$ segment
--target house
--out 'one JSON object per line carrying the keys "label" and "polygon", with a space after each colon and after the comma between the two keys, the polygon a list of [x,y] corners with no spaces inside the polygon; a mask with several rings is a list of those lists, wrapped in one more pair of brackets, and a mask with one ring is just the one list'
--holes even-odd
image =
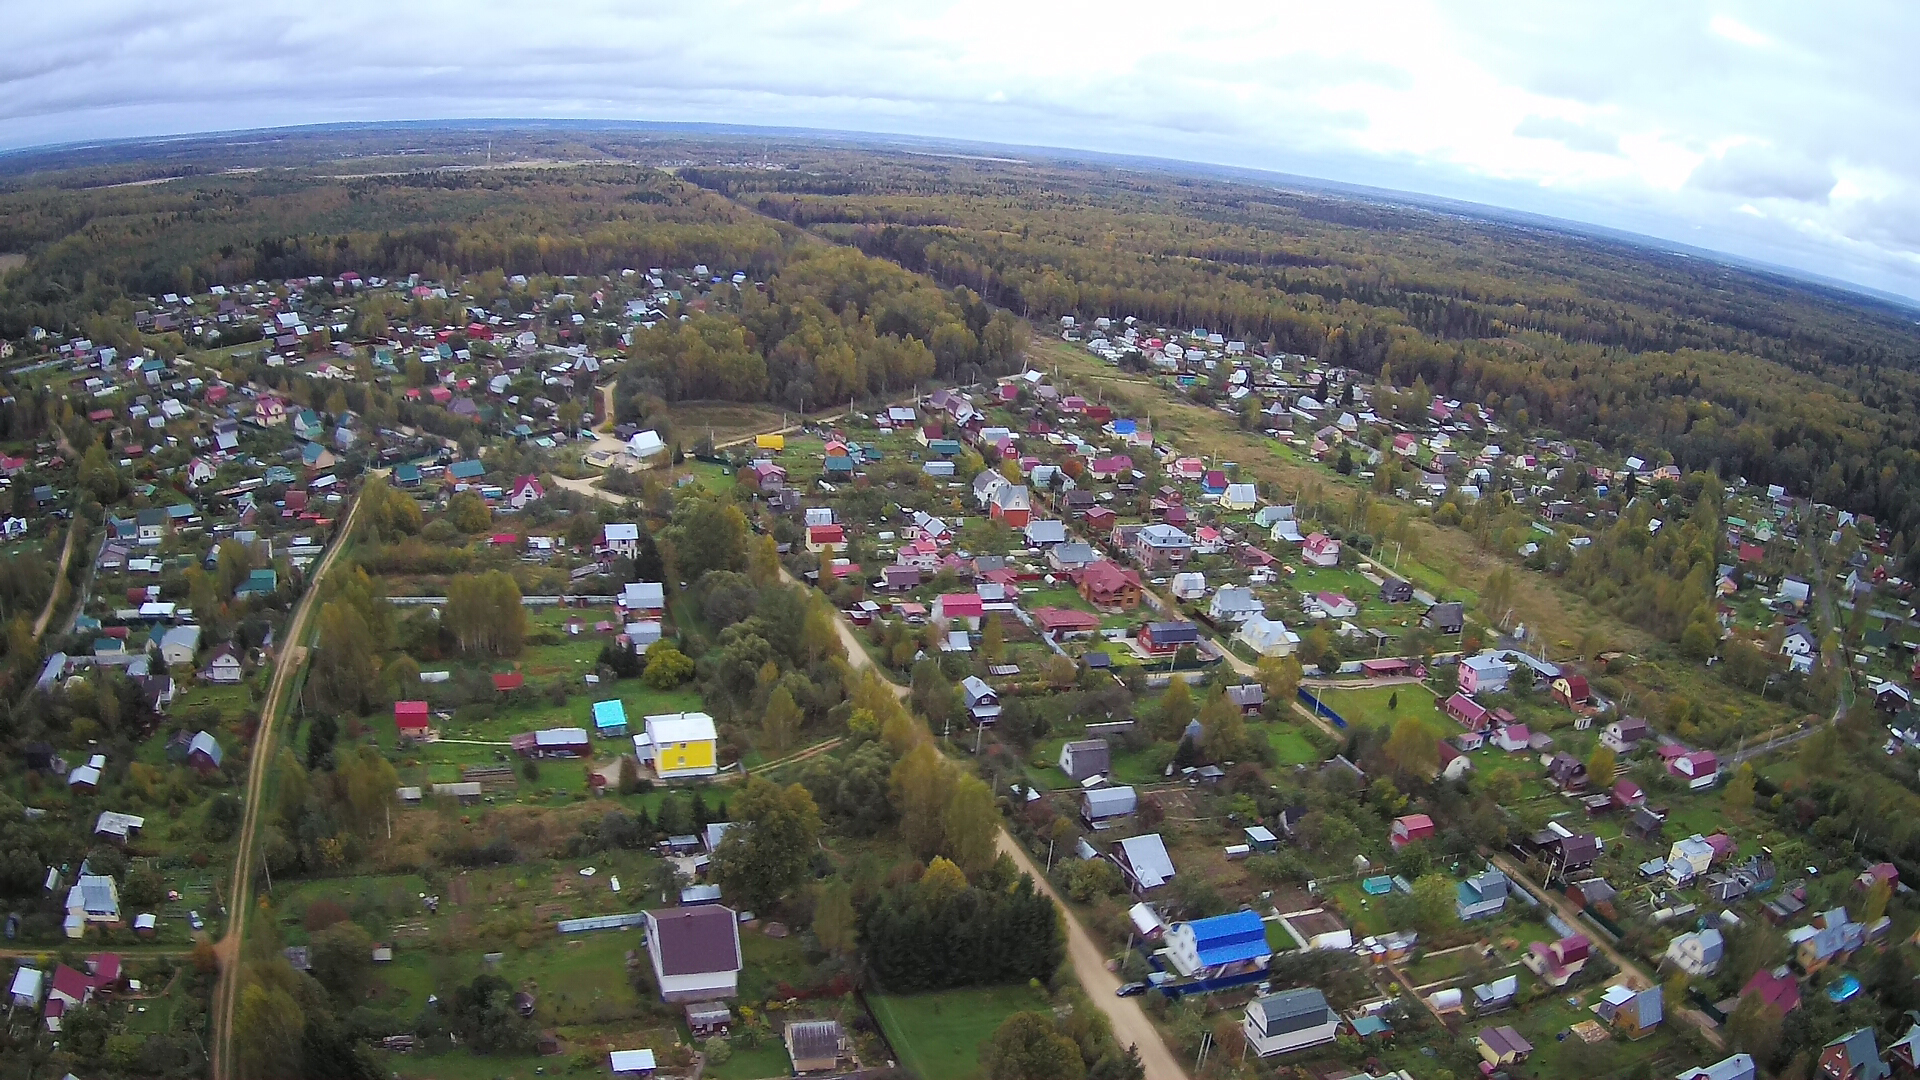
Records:
{"label": "house", "polygon": [[204,774],[218,770],[223,760],[223,754],[220,744],[214,735],[206,731],[200,731],[193,736],[189,743],[186,760],[187,764]]}
{"label": "house", "polygon": [[1413,597],[1413,589],[1410,582],[1394,577],[1388,576],[1381,582],[1379,597],[1383,601],[1389,603],[1402,603],[1411,601]]}
{"label": "house", "polygon": [[210,652],[207,663],[198,674],[201,681],[223,685],[239,684],[243,678],[243,663],[238,649],[231,644],[221,643]]}
{"label": "house", "polygon": [[556,728],[518,734],[511,737],[509,744],[513,751],[523,757],[536,758],[558,758],[587,756],[590,752],[588,734],[584,728]]}
{"label": "house", "polygon": [[1215,592],[1208,609],[1209,617],[1217,624],[1239,625],[1249,618],[1264,613],[1264,606],[1253,594],[1250,588],[1243,586],[1224,586]]}
{"label": "house", "polygon": [[516,509],[524,509],[532,503],[544,498],[546,493],[542,484],[537,476],[529,474],[518,477],[507,493],[507,502]]}
{"label": "house", "polygon": [[1226,486],[1225,490],[1220,496],[1220,506],[1229,511],[1252,511],[1257,504],[1256,484],[1250,483],[1231,483]]}
{"label": "house", "polygon": [[1040,632],[1056,640],[1090,635],[1099,629],[1100,621],[1098,617],[1090,613],[1074,609],[1043,607],[1032,610],[1031,615]]}
{"label": "house", "polygon": [[639,535],[639,525],[635,523],[609,523],[603,526],[602,546],[610,553],[631,558],[637,555]]}
{"label": "house", "polygon": [[1396,849],[1430,838],[1435,835],[1436,829],[1431,817],[1425,814],[1410,814],[1395,819],[1392,824],[1389,837],[1391,846]]}
{"label": "house", "polygon": [[136,516],[137,542],[143,546],[157,546],[161,544],[168,530],[171,519],[165,508],[151,507],[139,511]]}
{"label": "house", "polygon": [[1186,622],[1149,622],[1140,630],[1139,641],[1142,650],[1153,655],[1164,655],[1173,653],[1185,646],[1198,647],[1200,640],[1198,629],[1194,624]]}
{"label": "house", "polygon": [[1080,570],[1093,563],[1097,557],[1090,545],[1084,542],[1069,540],[1052,546],[1048,553],[1048,565],[1054,572],[1070,574]]}
{"label": "house", "polygon": [[1591,942],[1585,935],[1574,933],[1551,943],[1533,942],[1521,959],[1521,963],[1552,987],[1562,987],[1584,968],[1591,952]]}
{"label": "house", "polygon": [[105,838],[123,846],[138,832],[144,827],[145,817],[112,811],[103,811],[96,820],[93,835]]}
{"label": "house", "polygon": [[1442,704],[1443,710],[1471,731],[1478,731],[1485,727],[1490,716],[1490,712],[1467,694],[1457,691]]}
{"label": "house", "polygon": [[1496,914],[1504,909],[1509,893],[1510,883],[1503,873],[1495,869],[1488,869],[1458,884],[1456,888],[1456,913],[1461,922],[1470,921]]}
{"label": "house", "polygon": [[419,740],[428,738],[432,731],[430,722],[428,703],[424,701],[399,701],[394,703],[394,716],[399,736]]}
{"label": "house", "polygon": [[1464,626],[1464,604],[1460,602],[1448,602],[1430,605],[1422,616],[1421,621],[1422,627],[1440,634],[1460,634]]}
{"label": "house", "polygon": [[657,431],[649,429],[637,432],[629,438],[624,449],[627,456],[641,463],[648,463],[652,459],[661,455],[666,451],[666,446]]}
{"label": "house", "polygon": [[1155,569],[1176,567],[1184,564],[1193,551],[1193,540],[1188,534],[1175,526],[1163,523],[1155,523],[1143,527],[1135,534],[1132,553],[1141,566]]}
{"label": "house", "polygon": [[1257,614],[1248,617],[1240,626],[1234,637],[1261,657],[1282,657],[1292,655],[1298,647],[1301,638],[1278,620],[1271,620]]}
{"label": "house", "polygon": [[1156,833],[1126,838],[1117,842],[1112,853],[1112,858],[1135,893],[1142,894],[1164,885],[1174,877],[1176,872],[1161,837]]}
{"label": "house", "polygon": [[1564,674],[1551,682],[1551,693],[1554,700],[1558,703],[1569,708],[1585,707],[1589,700],[1589,686],[1584,676]]}
{"label": "house", "polygon": [[627,735],[627,718],[623,702],[617,698],[593,703],[592,711],[596,735],[601,738],[623,737]]}
{"label": "house", "polygon": [[943,627],[957,621],[963,621],[968,630],[978,630],[984,617],[984,608],[982,598],[974,592],[944,594],[936,598],[932,606],[932,618]]}
{"label": "house", "polygon": [[1272,951],[1267,939],[1265,923],[1255,911],[1242,911],[1186,922],[1175,923],[1164,935],[1167,956],[1176,971],[1183,977],[1208,979],[1265,968]]}
{"label": "house", "polygon": [[16,1008],[37,1009],[46,993],[46,975],[42,970],[24,965],[17,968],[10,989],[11,1005]]}
{"label": "house", "polygon": [[1036,548],[1046,548],[1064,543],[1067,539],[1065,523],[1059,520],[1047,519],[1035,519],[1029,521],[1025,529],[1025,539],[1028,546]]}
{"label": "house", "polygon": [[1208,590],[1204,575],[1199,572],[1181,572],[1172,576],[1170,590],[1176,599],[1186,601],[1193,601],[1205,596]]}
{"label": "house", "polygon": [[1014,529],[1025,529],[1031,520],[1030,491],[1023,485],[1006,484],[997,488],[990,499],[988,507],[989,516]]}
{"label": "house", "polygon": [[782,1037],[795,1075],[836,1070],[841,1056],[841,1047],[844,1039],[839,1022],[831,1020],[789,1022]]}
{"label": "house", "polygon": [[1908,1073],[1920,1073],[1920,1022],[1911,1023],[1905,1034],[1889,1046],[1888,1051],[1891,1059]]}
{"label": "house", "polygon": [[1756,1080],[1757,1074],[1754,1058],[1747,1054],[1739,1052],[1709,1066],[1695,1068],[1678,1073],[1676,1080]]}
{"label": "house", "polygon": [[1861,1028],[1833,1040],[1825,1045],[1819,1056],[1816,1075],[1820,1080],[1884,1080],[1891,1075],[1891,1070],[1882,1060],[1879,1053],[1874,1029],[1870,1026]]}
{"label": "house", "polygon": [[1664,1020],[1663,987],[1657,984],[1637,991],[1622,983],[1610,986],[1603,992],[1600,999],[1593,1007],[1595,1012],[1626,1039],[1637,1040],[1651,1034]]}
{"label": "house", "polygon": [[1701,790],[1712,787],[1718,781],[1719,769],[1717,758],[1713,752],[1701,750],[1680,755],[1668,760],[1667,767],[1670,774],[1686,781],[1690,790]]}
{"label": "house", "polygon": [[1899,871],[1893,864],[1888,862],[1880,862],[1869,867],[1858,875],[1855,880],[1855,888],[1863,892],[1870,891],[1874,886],[1883,882],[1895,887],[1899,886]]}
{"label": "house", "polygon": [[722,905],[706,904],[645,912],[647,947],[664,1002],[708,1001],[733,997],[737,994],[738,977],[742,964],[736,911]]}
{"label": "house", "polygon": [[67,916],[65,923],[66,937],[80,938],[88,924],[119,927],[122,923],[117,881],[110,876],[87,874],[83,873],[69,890],[66,901]]}
{"label": "house", "polygon": [[847,546],[847,539],[844,526],[837,524],[808,525],[805,544],[808,551],[818,554],[823,553],[837,553],[845,550]]}
{"label": "house", "polygon": [[193,625],[182,625],[169,628],[161,637],[159,648],[163,662],[169,666],[191,664],[197,653],[201,636],[201,627]]}
{"label": "house", "polygon": [[1517,997],[1519,986],[1519,976],[1510,975],[1471,987],[1475,1015],[1482,1015],[1511,1007]]}
{"label": "house", "polygon": [[1339,593],[1321,591],[1312,598],[1312,605],[1317,611],[1328,618],[1350,618],[1358,613],[1358,606],[1353,600]]}
{"label": "house", "polygon": [[1078,588],[1082,597],[1097,609],[1112,612],[1132,610],[1138,606],[1142,597],[1143,584],[1138,573],[1109,560],[1102,560],[1088,564],[1078,575]]}
{"label": "house", "polygon": [[1331,538],[1320,532],[1314,532],[1307,537],[1302,548],[1302,558],[1304,562],[1317,567],[1334,567],[1339,564],[1341,552],[1341,541]]}
{"label": "house", "polygon": [[1138,801],[1135,789],[1129,786],[1097,788],[1083,792],[1081,806],[1081,816],[1091,827],[1100,828],[1113,819],[1130,815],[1137,809]]}
{"label": "house", "polygon": [[1479,654],[1463,658],[1459,663],[1458,686],[1461,691],[1468,694],[1499,693],[1507,688],[1509,679],[1516,666],[1492,655]]}
{"label": "house", "polygon": [[998,720],[1002,711],[998,693],[992,686],[976,676],[969,675],[962,680],[960,687],[966,708],[971,719],[979,726],[991,726]]}
{"label": "house", "polygon": [[713,719],[704,712],[675,713],[646,716],[644,734],[634,737],[637,757],[644,763],[651,764],[657,776],[664,779],[717,775],[717,732]]}
{"label": "house", "polygon": [[1489,1066],[1496,1068],[1517,1064],[1526,1061],[1534,1047],[1512,1027],[1503,1026],[1482,1029],[1472,1040],[1476,1049]]}
{"label": "house", "polygon": [[1227,700],[1239,709],[1242,715],[1250,717],[1259,715],[1264,709],[1266,701],[1264,688],[1258,683],[1242,683],[1226,687],[1225,694]]}
{"label": "house", "polygon": [[1810,674],[1819,652],[1818,642],[1809,626],[1803,622],[1797,622],[1788,626],[1783,633],[1779,652],[1788,660],[1790,669],[1801,674]]}
{"label": "house", "polygon": [[1800,928],[1789,934],[1789,939],[1796,942],[1795,960],[1804,971],[1811,975],[1833,964],[1843,963],[1866,942],[1866,927],[1850,919],[1845,908],[1836,908],[1815,917],[1813,926]]}
{"label": "house", "polygon": [[1334,1042],[1340,1026],[1340,1018],[1328,1005],[1322,992],[1315,987],[1300,987],[1257,998],[1247,1005],[1242,1027],[1249,1046],[1260,1056],[1267,1057]]}
{"label": "house", "polygon": [[1750,994],[1757,994],[1769,1006],[1776,1010],[1783,1016],[1801,1005],[1800,984],[1789,968],[1783,965],[1772,969],[1760,969],[1742,987],[1738,996],[1744,998]]}
{"label": "house", "polygon": [[1111,747],[1104,738],[1068,741],[1061,749],[1058,766],[1067,777],[1077,783],[1097,775],[1105,775],[1110,769]]}
{"label": "house", "polygon": [[1651,735],[1650,729],[1645,719],[1637,717],[1626,717],[1608,724],[1601,732],[1600,743],[1620,755],[1628,754]]}
{"label": "house", "polygon": [[1676,936],[1670,943],[1664,959],[1690,976],[1709,976],[1716,973],[1724,956],[1725,944],[1720,930],[1712,926]]}

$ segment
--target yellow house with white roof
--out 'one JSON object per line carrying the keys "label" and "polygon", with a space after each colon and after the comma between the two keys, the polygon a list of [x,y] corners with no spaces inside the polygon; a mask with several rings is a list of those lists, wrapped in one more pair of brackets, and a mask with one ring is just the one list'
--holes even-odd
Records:
{"label": "yellow house with white roof", "polygon": [[641,762],[650,765],[661,779],[708,776],[717,774],[717,731],[713,719],[702,711],[651,715],[645,718],[645,732],[633,737],[636,755]]}

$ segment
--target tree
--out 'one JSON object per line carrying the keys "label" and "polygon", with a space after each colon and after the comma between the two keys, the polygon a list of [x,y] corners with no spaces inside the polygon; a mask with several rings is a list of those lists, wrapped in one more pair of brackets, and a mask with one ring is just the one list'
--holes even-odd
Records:
{"label": "tree", "polygon": [[527,627],[527,619],[519,586],[510,574],[496,570],[481,574],[456,576],[449,587],[448,600],[442,615],[442,625],[453,635],[462,652],[472,655],[500,657],[517,655],[523,649]]}
{"label": "tree", "polygon": [[1084,1080],[1085,1069],[1077,1043],[1057,1031],[1051,1018],[1039,1012],[1019,1012],[1005,1020],[982,1049],[980,1056],[981,1071],[988,1080]]}
{"label": "tree", "polygon": [[850,890],[844,881],[834,880],[820,884],[815,891],[813,932],[821,947],[831,953],[842,956],[849,955],[857,948],[856,914],[851,902]]}
{"label": "tree", "polygon": [[1303,673],[1301,662],[1295,657],[1290,655],[1282,657],[1263,657],[1259,662],[1257,671],[1267,701],[1285,704],[1294,701]]}
{"label": "tree", "polygon": [[803,716],[792,695],[785,686],[779,686],[770,695],[762,717],[762,733],[766,752],[771,756],[783,755],[792,744],[800,726]]}
{"label": "tree", "polygon": [[1784,1018],[1779,1009],[1768,1003],[1761,994],[1749,994],[1742,998],[1727,1020],[1727,1032],[1733,1047],[1763,1062],[1771,1059],[1779,1042],[1781,1024]]}
{"label": "tree", "polygon": [[362,927],[350,921],[341,921],[314,933],[310,941],[309,958],[312,974],[346,1009],[356,1005],[363,999],[372,974],[372,938]]}
{"label": "tree", "polygon": [[1000,817],[994,804],[992,791],[984,780],[970,773],[959,773],[942,816],[943,846],[948,857],[970,878],[977,880],[993,865],[997,855],[996,840],[1000,825]]}
{"label": "tree", "polygon": [[952,767],[943,759],[932,743],[923,741],[908,751],[893,768],[890,786],[892,800],[899,814],[902,839],[917,856],[928,859],[945,848],[945,814],[955,783]]}
{"label": "tree", "polygon": [[300,1074],[298,1047],[307,1018],[300,1006],[286,990],[255,981],[242,989],[234,1026],[240,1056],[247,1076],[283,1076]]}
{"label": "tree", "polygon": [[1196,715],[1196,706],[1192,699],[1191,689],[1185,678],[1173,677],[1163,696],[1160,705],[1160,722],[1157,733],[1162,738],[1175,738],[1180,736]]}
{"label": "tree", "polygon": [[1418,717],[1408,716],[1396,722],[1383,751],[1401,777],[1424,779],[1432,775],[1438,764],[1438,744],[1435,737]]}
{"label": "tree", "polygon": [[363,614],[356,606],[343,600],[325,602],[320,613],[319,644],[313,655],[307,689],[315,705],[327,712],[351,711],[364,715],[373,703],[380,672],[374,650],[373,635]]}
{"label": "tree", "polygon": [[467,490],[456,493],[449,502],[446,519],[463,534],[476,535],[486,531],[492,522],[492,514],[484,498],[475,491]]}
{"label": "tree", "polygon": [[1737,813],[1745,813],[1753,809],[1756,786],[1756,775],[1749,761],[1740,765],[1729,779],[1723,794],[1724,802],[1729,809]]}
{"label": "tree", "polygon": [[348,807],[355,822],[362,831],[370,833],[385,819],[394,799],[399,777],[392,764],[373,746],[361,744],[340,770],[346,791]]}
{"label": "tree", "polygon": [[642,681],[651,688],[658,690],[668,690],[683,684],[694,676],[696,668],[694,662],[671,643],[661,639],[648,647]]}
{"label": "tree", "polygon": [[1412,895],[1412,906],[1416,923],[1423,932],[1430,934],[1438,933],[1447,927],[1454,914],[1454,884],[1444,873],[1431,872],[1415,880]]}
{"label": "tree", "polygon": [[996,614],[988,617],[983,624],[981,649],[984,660],[989,664],[998,664],[1005,655],[1005,633],[1000,616]]}
{"label": "tree", "polygon": [[768,911],[802,882],[818,846],[820,823],[819,811],[806,788],[797,783],[781,787],[756,775],[732,804],[735,826],[729,829],[714,853],[712,863],[715,879],[728,894],[754,910]]}
{"label": "tree", "polygon": [[1595,787],[1610,787],[1615,783],[1617,772],[1617,755],[1612,749],[1604,745],[1597,745],[1587,761],[1588,782]]}

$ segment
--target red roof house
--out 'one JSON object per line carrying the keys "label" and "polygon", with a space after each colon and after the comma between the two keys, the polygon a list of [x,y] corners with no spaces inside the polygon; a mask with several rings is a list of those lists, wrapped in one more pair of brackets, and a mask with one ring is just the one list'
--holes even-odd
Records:
{"label": "red roof house", "polygon": [[1389,840],[1395,849],[1432,837],[1435,832],[1435,826],[1430,816],[1423,814],[1411,814],[1396,818],[1392,824]]}
{"label": "red roof house", "polygon": [[431,732],[428,705],[426,701],[399,701],[394,703],[394,715],[399,734],[405,737],[422,737]]}

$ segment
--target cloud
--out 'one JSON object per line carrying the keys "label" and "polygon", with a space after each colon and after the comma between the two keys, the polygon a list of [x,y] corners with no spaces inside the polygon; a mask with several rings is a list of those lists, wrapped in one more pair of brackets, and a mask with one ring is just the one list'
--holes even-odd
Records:
{"label": "cloud", "polygon": [[[1920,296],[1920,240],[1893,212],[1920,183],[1920,69],[1907,54],[1920,35],[1920,5],[1881,0],[1739,5],[1737,18],[1724,0],[1512,8],[1473,0],[1379,0],[1360,6],[1303,0],[1189,0],[1173,24],[1147,0],[712,0],[700,5],[637,5],[628,0],[575,0],[564,19],[538,17],[508,0],[337,1],[319,6],[284,0],[202,0],[159,19],[135,0],[66,0],[8,11],[9,48],[0,52],[0,148],[315,122],[488,117],[644,119],[826,128],[1137,154],[1281,171],[1485,202],[1710,246]],[[1134,24],[1162,27],[1147,44],[1108,42],[1090,31]]]}
{"label": "cloud", "polygon": [[1742,143],[1729,148],[1719,156],[1704,159],[1688,178],[1687,185],[1703,191],[1754,199],[1774,198],[1825,204],[1838,181],[1830,166],[1799,155],[1756,143]]}
{"label": "cloud", "polygon": [[1603,154],[1620,154],[1620,143],[1617,136],[1563,119],[1529,114],[1515,127],[1514,134],[1519,138],[1556,141],[1574,150]]}

